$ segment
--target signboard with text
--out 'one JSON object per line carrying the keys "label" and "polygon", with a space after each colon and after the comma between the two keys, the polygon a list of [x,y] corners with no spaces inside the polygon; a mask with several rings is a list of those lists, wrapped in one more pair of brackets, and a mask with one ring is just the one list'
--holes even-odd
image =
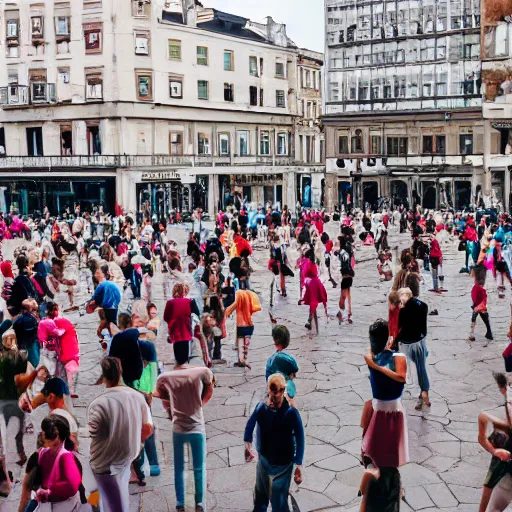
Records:
{"label": "signboard with text", "polygon": [[180,180],[180,173],[177,171],[159,171],[155,172],[142,172],[142,181],[165,181]]}

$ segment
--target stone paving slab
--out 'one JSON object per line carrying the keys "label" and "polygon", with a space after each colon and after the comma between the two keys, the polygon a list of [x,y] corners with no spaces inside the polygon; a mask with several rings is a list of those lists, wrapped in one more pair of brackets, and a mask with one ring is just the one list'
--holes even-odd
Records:
{"label": "stone paving slab", "polygon": [[[484,325],[478,322],[476,332],[477,341],[470,347],[465,341],[469,332],[471,276],[458,273],[463,261],[455,240],[443,243],[445,284],[449,291],[439,296],[429,293],[430,275],[425,272],[420,297],[440,313],[429,317],[428,368],[432,389],[432,410],[421,413],[414,411],[417,382],[409,383],[404,398],[410,437],[411,462],[400,470],[406,495],[401,510],[470,512],[477,509],[490,458],[477,443],[477,415],[482,410],[496,411],[503,416],[502,399],[493,383],[492,370],[504,370],[501,354],[507,343],[510,291],[506,300],[498,299],[492,275],[488,275],[489,311],[496,340],[484,349]],[[288,284],[288,298],[277,297],[273,314],[290,329],[292,339],[290,351],[298,360],[300,371],[296,381],[298,393],[296,401],[306,427],[307,439],[303,486],[291,488],[302,512],[322,510],[334,512],[359,510],[358,490],[363,471],[358,459],[361,439],[360,419],[362,403],[372,396],[363,355],[369,350],[368,327],[378,317],[387,318],[387,295],[390,283],[379,283],[373,248],[363,248],[357,255],[355,284],[351,292],[355,323],[338,325],[337,320],[320,317],[320,335],[313,336],[304,328],[308,308],[298,306],[298,276]],[[266,360],[273,352],[268,316],[270,276],[266,268],[267,252],[255,253],[253,285],[262,299],[263,311],[254,317],[256,327],[249,353],[252,371],[231,367],[237,355],[230,349],[234,339],[234,323],[230,319],[223,354],[229,361],[228,367],[215,368],[217,384],[212,402],[204,409],[207,426],[208,505],[211,512],[251,511],[256,463],[245,464],[243,453],[243,430],[251,411],[265,393],[264,369]],[[159,478],[148,478],[147,488],[131,487],[130,512],[173,512],[175,505],[173,478],[172,427],[158,399],[153,406],[162,474]],[[86,455],[88,448],[85,424],[86,407],[102,389],[91,385],[99,375],[99,365],[102,355],[95,337],[96,317],[75,315],[71,318],[77,325],[82,355],[78,389],[80,399],[74,401],[75,412],[80,421],[81,452]],[[165,340],[163,326],[157,341],[158,355],[169,369],[173,351]],[[1,512],[16,511],[20,491],[17,483],[12,495],[0,505]],[[161,275],[154,278],[155,301],[162,313],[165,302]],[[327,283],[330,315],[336,314],[339,291]],[[187,510],[193,510],[193,478],[190,466],[187,475]],[[390,232],[390,245],[409,245],[409,236]],[[7,461],[18,480],[23,473],[14,466],[13,445]],[[25,436],[27,452],[34,446],[34,436]],[[88,490],[95,488],[89,473],[84,478]],[[173,238],[187,238],[183,229],[173,232]],[[9,431],[14,433],[15,425],[9,425]]]}

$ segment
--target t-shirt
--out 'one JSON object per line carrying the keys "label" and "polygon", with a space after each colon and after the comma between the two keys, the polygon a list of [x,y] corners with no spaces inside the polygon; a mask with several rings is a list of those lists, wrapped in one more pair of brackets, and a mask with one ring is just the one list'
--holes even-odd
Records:
{"label": "t-shirt", "polygon": [[59,408],[50,411],[50,415],[57,415],[64,418],[68,421],[71,433],[77,433],[78,431],[78,425],[75,419],[67,410]]}
{"label": "t-shirt", "polygon": [[33,315],[27,312],[24,312],[13,321],[13,328],[16,334],[17,345],[20,350],[25,349],[29,345],[30,345],[36,340],[38,331],[38,321]]}
{"label": "t-shirt", "polygon": [[104,474],[110,471],[113,476],[129,465],[139,455],[141,447],[141,433],[143,424],[153,424],[150,411],[143,394],[125,386],[118,386],[111,388],[107,388],[104,393],[91,402],[88,409],[88,426],[91,439],[90,452],[90,464],[94,473]]}
{"label": "t-shirt", "polygon": [[96,289],[93,298],[94,302],[99,306],[105,309],[117,309],[121,300],[121,295],[119,289],[116,284],[110,281],[102,281]]}
{"label": "t-shirt", "polygon": [[485,308],[487,299],[487,293],[484,287],[480,286],[482,285],[475,284],[472,289],[471,294],[472,299],[473,303],[473,306],[476,307],[482,304]]}
{"label": "t-shirt", "polygon": [[157,390],[163,400],[169,400],[171,404],[172,419],[174,432],[181,433],[205,433],[204,417],[202,407],[202,395],[204,387],[210,385],[213,381],[213,373],[208,369],[204,367],[187,367],[182,369],[169,371],[160,375],[157,381]]}

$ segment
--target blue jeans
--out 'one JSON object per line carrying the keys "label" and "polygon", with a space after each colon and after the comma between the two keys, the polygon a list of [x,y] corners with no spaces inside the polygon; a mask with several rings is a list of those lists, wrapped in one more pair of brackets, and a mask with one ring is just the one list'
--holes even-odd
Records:
{"label": "blue jeans", "polygon": [[146,453],[148,460],[150,466],[157,466],[159,465],[157,452],[155,438],[155,432],[153,432],[150,437],[145,440],[144,445],[139,455],[133,462],[134,470],[139,480],[145,480],[145,475],[142,469],[144,464],[144,462]]}
{"label": "blue jeans", "polygon": [[174,461],[174,478],[176,494],[176,506],[185,506],[185,470],[184,453],[185,445],[189,443],[191,447],[194,472],[195,492],[195,500],[196,504],[204,504],[204,499],[206,487],[206,435],[202,433],[179,433],[173,432],[173,439]]}
{"label": "blue jeans", "polygon": [[408,344],[401,343],[399,344],[400,352],[406,355],[407,359],[415,364],[417,372],[419,386],[422,392],[429,392],[429,388],[430,388],[426,365],[426,359],[428,355],[428,350],[426,344],[426,337],[416,342]]}
{"label": "blue jeans", "polygon": [[31,342],[26,346],[27,354],[27,359],[32,365],[35,369],[39,365],[40,359],[40,346],[38,340],[34,340],[36,341]]}
{"label": "blue jeans", "polygon": [[270,465],[268,461],[259,453],[257,468],[255,491],[255,499],[253,512],[266,512],[270,501],[273,511],[285,512],[289,512],[288,498],[294,464],[292,462],[286,465],[280,466]]}

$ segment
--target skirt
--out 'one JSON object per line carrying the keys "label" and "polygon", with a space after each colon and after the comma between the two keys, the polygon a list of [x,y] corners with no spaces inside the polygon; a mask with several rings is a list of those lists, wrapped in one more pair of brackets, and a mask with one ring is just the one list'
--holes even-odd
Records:
{"label": "skirt", "polygon": [[373,414],[368,428],[363,439],[362,448],[362,452],[363,456],[369,457],[377,467],[399,467],[409,462],[409,457],[408,436],[405,413],[401,399],[389,401],[382,401],[375,399],[373,401]]}

